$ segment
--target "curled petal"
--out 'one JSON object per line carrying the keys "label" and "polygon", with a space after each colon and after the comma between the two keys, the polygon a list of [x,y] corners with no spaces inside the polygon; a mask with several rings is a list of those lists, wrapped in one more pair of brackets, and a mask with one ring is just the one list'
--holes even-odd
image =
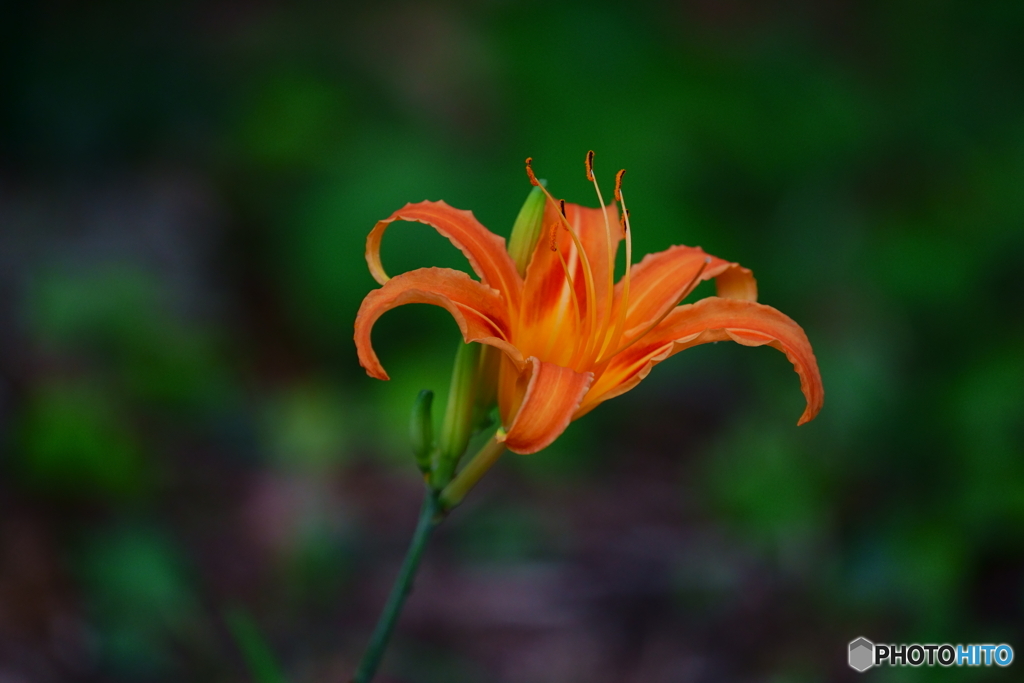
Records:
{"label": "curled petal", "polygon": [[551,444],[566,428],[591,385],[593,373],[578,373],[571,369],[551,363],[539,361],[536,357],[530,357],[528,361],[532,367],[525,393],[506,434],[502,437],[508,449],[521,454],[534,453]]}
{"label": "curled petal", "polygon": [[367,237],[366,258],[372,276],[383,286],[389,279],[380,260],[380,246],[384,232],[393,221],[400,220],[423,223],[433,227],[442,235],[451,241],[467,258],[471,266],[484,283],[496,289],[504,295],[510,305],[517,306],[523,282],[505,248],[505,240],[487,229],[468,211],[455,209],[443,201],[433,202],[409,203],[388,218],[378,222]]}
{"label": "curled petal", "polygon": [[748,346],[768,345],[785,353],[800,378],[800,387],[808,403],[797,424],[803,424],[814,418],[823,405],[824,392],[817,363],[810,344],[802,328],[790,318],[772,307],[748,301],[715,297],[710,297],[690,305],[678,306],[648,335],[613,358],[584,401],[577,416],[584,414],[603,401],[629,391],[647,376],[653,366],[684,349],[709,342],[730,340]]}
{"label": "curled petal", "polygon": [[466,274],[456,270],[441,268],[424,268],[405,273],[390,279],[380,288],[369,293],[362,302],[355,323],[355,342],[360,363],[371,377],[384,380],[389,379],[372,347],[371,330],[378,318],[392,308],[411,303],[425,303],[443,307],[452,314],[466,342],[479,342],[500,348],[519,367],[525,366],[522,354],[509,341],[509,324],[506,304],[498,291],[472,279]]}
{"label": "curled petal", "polygon": [[[709,255],[700,248],[679,245],[647,256],[631,270],[627,317],[625,327],[628,337],[630,332],[647,326],[678,304],[699,273],[699,280],[716,279],[718,297],[751,301],[756,301],[757,295],[756,283],[750,270],[739,265]],[[621,300],[623,286],[621,281],[616,289],[616,299]]]}
{"label": "curled petal", "polygon": [[723,298],[757,302],[757,286],[751,270],[741,266],[737,263],[729,263],[723,268],[720,264],[716,267],[709,267],[702,279],[714,277],[716,286],[717,296]]}

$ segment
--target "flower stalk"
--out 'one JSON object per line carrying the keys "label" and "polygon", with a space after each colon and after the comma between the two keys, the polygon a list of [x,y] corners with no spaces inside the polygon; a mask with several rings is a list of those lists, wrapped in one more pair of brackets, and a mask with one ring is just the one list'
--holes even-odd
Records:
{"label": "flower stalk", "polygon": [[352,679],[352,683],[370,683],[379,667],[389,641],[407,597],[411,593],[415,576],[427,542],[433,530],[441,522],[439,499],[436,492],[428,488],[424,500],[416,528],[400,570],[374,630],[367,648]]}
{"label": "flower stalk", "polygon": [[504,443],[499,441],[495,434],[463,468],[450,484],[446,486],[439,496],[441,509],[446,512],[460,504],[465,496],[479,481],[482,477],[497,461],[506,449]]}
{"label": "flower stalk", "polygon": [[[433,531],[444,519],[448,512],[461,503],[466,494],[497,461],[505,449],[504,444],[497,441],[496,436],[491,438],[442,491],[430,486],[426,488],[423,504],[417,524],[401,567],[351,683],[370,683],[379,667],[406,600],[412,591],[416,574],[427,543]],[[429,407],[431,392],[420,392],[417,402],[417,409],[425,403]]]}

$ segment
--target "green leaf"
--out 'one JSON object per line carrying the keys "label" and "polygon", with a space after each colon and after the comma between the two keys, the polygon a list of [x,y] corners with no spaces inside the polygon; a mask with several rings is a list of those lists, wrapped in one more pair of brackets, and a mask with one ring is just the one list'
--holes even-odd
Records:
{"label": "green leaf", "polygon": [[235,608],[225,611],[224,616],[225,621],[254,679],[258,683],[287,683],[287,680],[270,646],[260,632],[256,624],[247,612],[239,608]]}

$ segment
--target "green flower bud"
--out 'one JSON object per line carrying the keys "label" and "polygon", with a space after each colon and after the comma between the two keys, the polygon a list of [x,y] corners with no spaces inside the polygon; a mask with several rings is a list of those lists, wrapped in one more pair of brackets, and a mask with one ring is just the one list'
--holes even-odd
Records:
{"label": "green flower bud", "polygon": [[492,411],[497,404],[497,388],[502,352],[493,346],[482,345],[479,365],[473,424],[474,433],[488,428],[493,425]]}
{"label": "green flower bud", "polygon": [[431,458],[433,447],[433,431],[431,409],[434,396],[433,392],[429,390],[421,390],[418,395],[413,407],[410,423],[410,437],[417,464],[424,473],[429,472],[431,467]]}
{"label": "green flower bud", "polygon": [[435,488],[441,488],[449,482],[459,460],[464,453],[474,430],[474,420],[482,345],[476,343],[459,345],[453,369],[447,407],[438,441],[438,448],[434,455],[432,483]]}
{"label": "green flower bud", "polygon": [[518,215],[513,227],[508,246],[508,251],[514,262],[520,275],[524,275],[542,231],[546,197],[541,187],[537,186],[532,188]]}

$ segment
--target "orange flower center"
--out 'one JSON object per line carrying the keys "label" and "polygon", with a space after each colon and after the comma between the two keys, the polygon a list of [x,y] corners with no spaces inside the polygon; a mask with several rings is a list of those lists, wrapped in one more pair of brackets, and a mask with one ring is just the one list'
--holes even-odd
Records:
{"label": "orange flower center", "polygon": [[[616,174],[614,197],[620,208],[620,226],[626,246],[625,271],[622,281],[622,295],[616,303],[614,275],[615,241],[599,184],[593,171],[594,152],[589,151],[585,161],[587,179],[592,182],[604,217],[607,264],[605,282],[598,283],[589,258],[580,238],[566,216],[564,200],[556,200],[537,179],[532,169],[532,158],[526,159],[526,170],[531,183],[542,190],[551,204],[558,207],[558,220],[551,226],[550,249],[557,254],[568,289],[576,324],[571,340],[554,335],[547,339],[543,356],[547,356],[556,344],[572,343],[572,351],[567,365],[579,372],[593,371],[598,376],[613,357],[644,337],[659,324],[672,309],[668,308],[663,314],[629,339],[623,340],[629,304],[632,251],[630,218],[622,190],[623,169]],[[577,285],[572,275],[574,269],[558,246],[558,233],[560,229],[568,233],[575,249],[570,258],[578,259],[584,282],[586,298],[583,307],[577,295]],[[704,263],[684,290],[677,304],[687,297],[697,285],[711,258],[706,258]],[[607,294],[603,311],[597,311],[597,286],[605,286]]]}

